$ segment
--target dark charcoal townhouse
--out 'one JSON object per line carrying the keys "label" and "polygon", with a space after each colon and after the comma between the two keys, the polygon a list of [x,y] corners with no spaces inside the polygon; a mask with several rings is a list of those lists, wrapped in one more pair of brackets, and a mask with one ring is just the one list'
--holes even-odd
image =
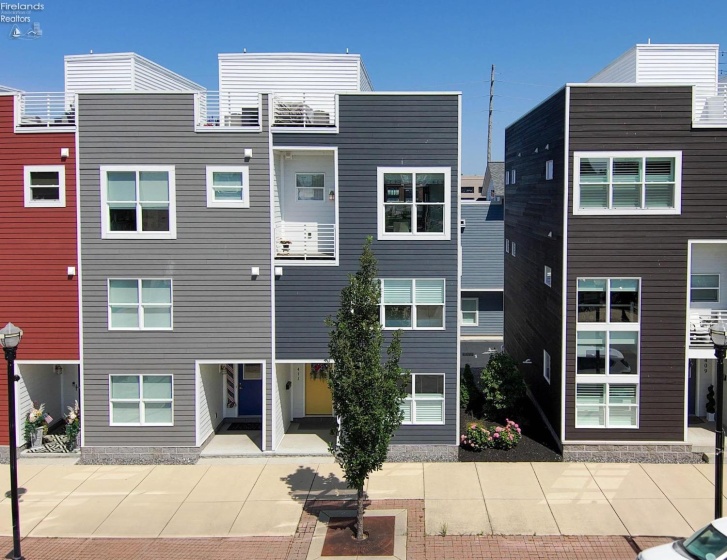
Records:
{"label": "dark charcoal townhouse", "polygon": [[727,115],[724,84],[717,84],[717,45],[637,45],[586,83],[567,85],[506,130],[505,294],[505,347],[520,363],[538,407],[563,448],[566,460],[624,460],[693,461],[701,450],[690,442],[699,428],[691,425],[706,415],[707,390],[714,382],[714,357],[708,335],[709,326],[725,318],[725,283],[721,278],[727,274],[727,238],[724,233],[727,200],[718,183],[727,170]]}
{"label": "dark charcoal townhouse", "polygon": [[[374,93],[358,55],[255,54],[220,54],[220,92],[211,92],[133,54],[68,56],[66,80],[78,90],[78,120],[82,310],[83,457],[86,462],[192,462],[200,455],[325,454],[335,418],[322,364],[328,356],[325,318],[338,310],[340,290],[356,268],[365,237],[373,236],[382,285],[381,317],[385,330],[404,329],[402,366],[410,371],[403,425],[393,440],[391,458],[457,458],[458,415],[459,208],[458,204],[460,101],[458,93]],[[108,74],[96,74],[99,60],[111,69],[131,56],[138,73],[127,90],[112,87]],[[117,82],[126,74],[114,69]]]}

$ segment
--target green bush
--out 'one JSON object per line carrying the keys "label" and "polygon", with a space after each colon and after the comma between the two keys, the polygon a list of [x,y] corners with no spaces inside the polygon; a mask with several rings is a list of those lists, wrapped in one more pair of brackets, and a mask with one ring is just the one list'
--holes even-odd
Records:
{"label": "green bush", "polygon": [[467,411],[477,415],[481,413],[483,399],[482,394],[476,384],[471,368],[469,364],[465,364],[464,370],[461,376],[460,383],[460,405]]}
{"label": "green bush", "polygon": [[526,392],[526,385],[514,359],[502,351],[492,354],[488,363],[481,375],[481,387],[484,400],[483,409],[484,415],[493,420],[502,419],[510,413],[516,412],[518,406],[525,396]]}

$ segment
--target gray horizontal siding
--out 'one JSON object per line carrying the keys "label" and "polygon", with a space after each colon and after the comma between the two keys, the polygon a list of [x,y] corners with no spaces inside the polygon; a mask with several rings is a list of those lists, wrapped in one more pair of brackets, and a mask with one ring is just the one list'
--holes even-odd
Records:
{"label": "gray horizontal siding", "polygon": [[502,204],[483,203],[461,204],[461,218],[465,220],[465,226],[461,234],[462,252],[462,289],[502,289],[504,273],[504,232],[503,209]]}
{"label": "gray horizontal siding", "polygon": [[478,298],[478,326],[461,326],[460,331],[463,336],[503,336],[503,292],[474,292],[462,291],[462,299],[469,298]]}
{"label": "gray horizontal siding", "polygon": [[[79,96],[79,113],[84,360],[84,429],[86,446],[192,446],[195,442],[195,360],[233,358],[266,360],[269,368],[271,357],[271,286],[268,133],[194,133],[193,95],[187,94],[91,94]],[[155,164],[176,166],[177,240],[101,240],[100,177],[99,166],[109,164]],[[172,332],[129,332],[107,330],[107,278],[169,278],[173,280],[174,323]],[[174,427],[109,427],[108,375],[124,373],[170,373],[174,375]],[[253,158],[249,161],[251,189],[249,209],[206,208],[205,166],[227,164],[244,165],[243,148],[253,148]],[[251,266],[260,266],[260,276],[251,278]]]}
{"label": "gray horizontal siding", "polygon": [[336,313],[339,304],[340,290],[347,282],[347,275],[356,271],[365,236],[377,237],[377,168],[381,166],[449,166],[451,171],[451,241],[373,241],[381,278],[446,278],[446,329],[441,331],[404,331],[401,366],[419,373],[445,373],[446,424],[442,426],[402,426],[393,443],[435,443],[454,444],[456,440],[457,400],[457,302],[459,291],[457,275],[458,131],[458,97],[454,95],[411,96],[401,95],[341,95],[339,105],[339,134],[307,134],[275,133],[274,146],[338,146],[339,170],[338,184],[340,265],[336,267],[284,266],[284,275],[276,281],[276,355],[280,359],[327,356],[328,332],[323,319]]}

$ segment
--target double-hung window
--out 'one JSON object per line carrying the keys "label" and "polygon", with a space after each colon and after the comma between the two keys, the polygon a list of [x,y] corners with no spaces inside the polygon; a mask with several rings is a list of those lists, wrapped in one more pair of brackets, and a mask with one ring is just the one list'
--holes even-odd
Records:
{"label": "double-hung window", "polygon": [[638,428],[640,352],[640,280],[636,278],[582,278],[577,281],[576,383],[576,428]]}
{"label": "double-hung window", "polygon": [[143,165],[145,166],[101,166],[102,238],[133,239],[137,238],[160,239],[176,239],[175,178],[175,170],[173,166]]}
{"label": "double-hung window", "polygon": [[169,426],[173,425],[173,383],[171,375],[153,375],[109,375],[110,395],[110,425],[141,425]]}
{"label": "double-hung window", "polygon": [[65,166],[24,166],[24,205],[27,207],[65,207],[66,203],[65,196]]}
{"label": "double-hung window", "polygon": [[675,151],[657,152],[578,152],[574,153],[574,214],[679,214],[681,210],[681,152]]}
{"label": "double-hung window", "polygon": [[690,299],[690,303],[718,303],[720,300],[720,274],[691,274]]}
{"label": "double-hung window", "polygon": [[415,373],[403,375],[401,381],[406,396],[400,407],[403,413],[403,424],[444,424],[444,374],[427,374]]}
{"label": "double-hung window", "polygon": [[172,281],[168,279],[108,279],[108,322],[110,330],[172,330]]}
{"label": "double-hung window", "polygon": [[466,326],[478,326],[478,298],[463,298],[461,302],[461,325]]}
{"label": "double-hung window", "polygon": [[249,208],[249,168],[245,166],[206,166],[207,207],[234,208]]}
{"label": "double-hung window", "polygon": [[378,168],[378,235],[380,239],[412,239],[416,238],[437,239],[450,239],[451,207],[451,168],[436,167],[432,168],[383,168]]}
{"label": "double-hung window", "polygon": [[324,201],[325,173],[296,173],[296,199],[299,201]]}
{"label": "double-hung window", "polygon": [[383,327],[387,329],[444,329],[445,287],[445,279],[381,279],[381,316]]}

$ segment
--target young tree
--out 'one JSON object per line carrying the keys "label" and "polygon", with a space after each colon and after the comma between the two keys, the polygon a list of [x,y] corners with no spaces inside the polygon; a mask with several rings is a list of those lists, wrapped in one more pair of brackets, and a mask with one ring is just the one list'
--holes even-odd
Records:
{"label": "young tree", "polygon": [[403,419],[400,407],[404,394],[401,384],[402,371],[399,365],[401,350],[401,331],[395,332],[387,350],[387,360],[383,365],[381,351],[383,338],[379,312],[380,298],[380,286],[377,277],[377,262],[371,249],[372,238],[368,237],[364,245],[359,268],[355,275],[349,275],[349,285],[341,290],[341,304],[335,318],[328,317],[326,323],[330,328],[328,381],[332,394],[333,406],[340,423],[337,442],[331,444],[330,449],[343,470],[348,487],[357,489],[357,540],[363,539],[364,485],[370,473],[380,469],[386,458],[390,440]]}

